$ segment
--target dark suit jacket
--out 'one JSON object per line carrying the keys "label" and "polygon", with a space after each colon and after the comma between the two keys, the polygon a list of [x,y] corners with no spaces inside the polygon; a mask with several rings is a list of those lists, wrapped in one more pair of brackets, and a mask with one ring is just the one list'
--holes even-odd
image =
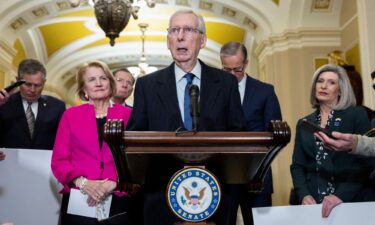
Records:
{"label": "dark suit jacket", "polygon": [[[300,204],[304,196],[311,195],[318,203],[318,196],[317,192],[318,186],[318,176],[323,178],[333,176],[335,180],[335,195],[345,202],[359,201],[359,199],[363,199],[360,195],[366,187],[366,183],[369,175],[372,169],[373,159],[354,155],[343,152],[327,151],[328,155],[320,171],[320,176],[316,171],[316,154],[317,148],[313,134],[301,127],[302,119],[297,122],[296,134],[291,171],[294,187]],[[329,127],[329,131],[337,131],[347,133],[362,134],[370,129],[370,124],[365,111],[362,107],[350,107],[345,110],[340,110],[335,112],[333,120],[333,124]],[[315,112],[303,118],[316,124],[316,116],[318,112]]]}
{"label": "dark suit jacket", "polygon": [[[183,127],[183,121],[180,112],[178,102],[174,69],[174,62],[168,67],[145,76],[138,79],[135,86],[133,110],[127,128],[128,130],[139,131],[174,131],[180,127]],[[231,75],[221,70],[207,66],[200,61],[202,68],[200,91],[200,110],[199,131],[238,131],[243,130],[244,124],[244,117],[242,112],[237,80]],[[174,172],[182,168],[182,164],[177,162],[172,158],[153,156],[150,160],[150,170],[146,178],[146,182],[154,183],[154,186],[160,184],[159,188],[164,189],[166,184]],[[153,181],[147,181],[147,177],[157,179]]]}
{"label": "dark suit jacket", "polygon": [[[133,110],[128,126],[128,130],[147,131],[174,131],[178,128],[183,126],[183,121],[180,112],[178,102],[174,69],[174,62],[168,67],[138,79],[135,88]],[[221,70],[207,66],[200,61],[202,69],[199,106],[200,110],[199,131],[236,131],[243,130],[244,121],[243,116],[238,89],[238,84],[235,78],[229,74]]]}
{"label": "dark suit jacket", "polygon": [[244,98],[242,106],[246,122],[246,131],[268,131],[269,126],[271,120],[280,120],[282,119],[280,107],[277,96],[275,94],[273,86],[255,79],[249,76],[247,76],[245,92]]}
{"label": "dark suit jacket", "polygon": [[[243,109],[246,122],[246,130],[255,132],[256,131],[268,131],[269,126],[271,120],[280,120],[282,119],[280,107],[277,96],[275,94],[273,86],[255,79],[249,76],[247,76],[245,91],[242,107]],[[267,193],[269,194],[273,192],[272,181],[272,172],[267,172],[265,179],[265,183],[264,190],[260,193]]]}
{"label": "dark suit jacket", "polygon": [[22,100],[20,93],[19,92],[11,95],[7,102],[0,107],[0,147],[13,148],[45,149],[52,150],[58,125],[63,112],[65,111],[65,103],[51,96],[41,96],[38,102],[38,111],[34,131],[34,137],[31,138],[26,118],[25,111],[23,107]]}

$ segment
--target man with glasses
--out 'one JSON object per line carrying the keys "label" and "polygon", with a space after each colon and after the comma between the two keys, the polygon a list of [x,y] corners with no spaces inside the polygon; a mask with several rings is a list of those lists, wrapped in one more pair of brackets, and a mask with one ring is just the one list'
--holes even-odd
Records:
{"label": "man with glasses", "polygon": [[[236,79],[225,71],[208,66],[197,58],[200,51],[206,45],[206,32],[203,18],[190,10],[176,12],[170,17],[167,40],[167,46],[171,53],[174,62],[166,68],[137,79],[134,95],[134,106],[131,117],[128,123],[128,130],[143,131],[161,131],[192,130],[192,121],[189,109],[189,98],[188,94],[189,87],[193,84],[198,86],[200,90],[199,103],[200,115],[198,131],[239,131],[244,129],[244,119]],[[169,180],[176,171],[183,168],[183,164],[173,157],[152,155],[149,159],[150,164],[146,174],[145,195],[145,213],[144,217],[146,225],[171,225],[178,221],[177,219],[167,207],[165,190]],[[229,212],[223,203],[218,210],[216,218],[221,218],[221,214]],[[214,218],[216,225],[229,224],[229,222]],[[207,164],[207,168],[215,171],[213,165]]]}
{"label": "man with glasses", "polygon": [[57,129],[61,116],[65,109],[65,103],[53,97],[41,94],[43,90],[46,79],[46,70],[43,64],[34,59],[25,59],[20,64],[18,68],[18,79],[27,81],[19,87],[19,92],[10,95],[4,90],[0,91],[5,102],[0,106],[0,147],[13,148],[42,149],[47,149],[52,150]]}
{"label": "man with glasses", "polygon": [[131,95],[133,90],[133,86],[135,82],[135,80],[133,76],[128,69],[124,68],[121,68],[114,71],[113,74],[115,78],[116,84],[116,94],[112,97],[112,101],[115,103],[121,104],[125,106],[131,107],[125,102],[127,98]]}
{"label": "man with glasses", "polygon": [[[238,86],[241,98],[242,107],[246,122],[246,131],[267,131],[271,120],[281,120],[281,113],[278,99],[275,93],[272,85],[264,83],[251,77],[244,72],[248,64],[247,48],[239,42],[229,42],[222,46],[220,53],[223,69],[237,78],[238,82]],[[269,170],[265,178],[263,191],[256,194],[248,192],[245,185],[225,185],[231,197],[231,209],[230,224],[236,224],[236,218],[238,206],[240,205],[245,225],[249,225],[253,224],[252,211],[252,207],[264,207],[273,205],[271,197],[273,191],[272,182],[272,174]]]}

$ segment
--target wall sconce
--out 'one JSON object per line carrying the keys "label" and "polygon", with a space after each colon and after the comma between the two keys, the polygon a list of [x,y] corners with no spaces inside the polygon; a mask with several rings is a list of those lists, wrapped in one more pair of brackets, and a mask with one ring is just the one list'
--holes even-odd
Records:
{"label": "wall sconce", "polygon": [[[155,0],[91,0],[94,4],[95,14],[96,19],[99,25],[106,35],[110,40],[110,45],[114,47],[115,39],[119,37],[119,33],[125,28],[128,23],[131,15],[134,19],[138,19],[138,13],[140,6],[142,2],[146,2],[146,5],[151,8],[155,6]],[[76,7],[84,3],[89,3],[90,0],[69,0],[72,7]]]}

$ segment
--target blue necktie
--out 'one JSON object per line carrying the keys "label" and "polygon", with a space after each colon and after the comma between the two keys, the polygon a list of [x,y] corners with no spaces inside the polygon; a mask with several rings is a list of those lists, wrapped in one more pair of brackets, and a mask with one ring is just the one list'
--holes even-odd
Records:
{"label": "blue necktie", "polygon": [[186,78],[187,82],[185,89],[184,100],[184,125],[187,130],[192,130],[192,119],[190,113],[190,102],[189,89],[192,84],[192,82],[194,78],[194,74],[188,73],[184,76]]}

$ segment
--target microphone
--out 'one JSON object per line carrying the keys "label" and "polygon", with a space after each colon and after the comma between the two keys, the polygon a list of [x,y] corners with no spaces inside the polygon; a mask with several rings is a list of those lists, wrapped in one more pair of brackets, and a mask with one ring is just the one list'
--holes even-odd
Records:
{"label": "microphone", "polygon": [[199,104],[199,87],[196,85],[191,85],[189,89],[190,103],[190,114],[192,118],[192,129],[193,131],[197,131],[199,126],[199,119],[200,115]]}

